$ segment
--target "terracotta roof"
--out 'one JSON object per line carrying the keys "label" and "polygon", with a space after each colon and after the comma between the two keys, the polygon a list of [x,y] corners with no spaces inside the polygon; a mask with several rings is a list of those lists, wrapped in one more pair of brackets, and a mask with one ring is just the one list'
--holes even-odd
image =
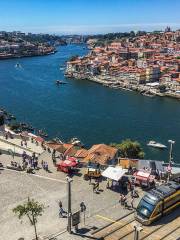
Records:
{"label": "terracotta roof", "polygon": [[63,153],[66,149],[62,146],[64,145],[60,143],[50,142],[46,142],[46,146],[57,151]]}
{"label": "terracotta roof", "polygon": [[74,156],[77,158],[83,158],[87,157],[88,153],[88,150],[86,149],[81,149],[77,150],[76,154]]}
{"label": "terracotta roof", "polygon": [[95,162],[95,161],[99,163],[100,164],[104,165],[108,163],[108,160],[110,160],[114,158],[118,150],[116,148],[103,144],[97,144],[99,145],[94,145],[88,150],[88,154],[87,157],[84,158],[84,161],[88,162],[89,161]]}

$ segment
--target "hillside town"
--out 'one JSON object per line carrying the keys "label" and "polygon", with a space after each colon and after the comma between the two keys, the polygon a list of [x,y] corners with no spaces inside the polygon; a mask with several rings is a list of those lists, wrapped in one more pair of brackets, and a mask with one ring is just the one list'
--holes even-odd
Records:
{"label": "hillside town", "polygon": [[174,31],[167,27],[164,32],[159,32],[147,33],[143,35],[131,37],[125,37],[118,39],[99,47],[94,46],[98,39],[90,39],[86,42],[91,50],[86,56],[81,57],[77,57],[67,62],[66,76],[71,78],[72,77],[79,79],[86,79],[114,88],[128,90],[136,90],[147,96],[154,96],[154,95],[174,97],[180,99],[180,30]]}
{"label": "hillside town", "polygon": [[15,58],[23,57],[38,56],[46,55],[55,53],[56,51],[55,47],[47,41],[41,41],[42,37],[41,35],[28,33],[28,34],[18,31],[11,32],[1,31],[0,34],[0,60],[4,59]]}

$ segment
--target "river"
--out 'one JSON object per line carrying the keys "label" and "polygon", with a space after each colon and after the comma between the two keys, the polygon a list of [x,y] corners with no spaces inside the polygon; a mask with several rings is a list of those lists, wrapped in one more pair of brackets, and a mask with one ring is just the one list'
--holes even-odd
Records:
{"label": "river", "polygon": [[[168,157],[168,150],[160,150],[147,147],[146,144],[149,140],[155,140],[168,145],[168,139],[172,139],[176,141],[174,148],[174,160],[180,163],[180,102],[174,99],[162,98],[159,97],[151,98],[143,96],[138,93],[107,88],[92,82],[83,80],[65,79],[62,67],[70,56],[75,55],[84,55],[89,51],[81,45],[70,45],[66,46],[59,46],[57,54],[46,56],[16,59],[12,59],[0,61],[0,105],[17,117],[19,121],[25,121],[40,129],[45,129],[50,137],[59,137],[64,140],[68,140],[72,137],[78,137],[87,146],[98,143],[104,143],[119,142],[124,139],[129,138],[139,141],[142,145],[146,154],[145,159],[154,159],[167,161]],[[58,79],[67,81],[66,85],[56,86],[54,81]],[[22,68],[14,68],[17,61],[21,64]]]}

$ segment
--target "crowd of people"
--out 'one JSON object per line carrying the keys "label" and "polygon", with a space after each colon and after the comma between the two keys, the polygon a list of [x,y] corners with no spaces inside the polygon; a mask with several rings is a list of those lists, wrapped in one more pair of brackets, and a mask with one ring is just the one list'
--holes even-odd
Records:
{"label": "crowd of people", "polygon": [[[28,156],[25,151],[24,151],[22,155],[22,163],[23,169],[27,169],[38,170],[40,169],[39,164],[39,162],[38,157],[34,151],[32,154],[32,156]],[[41,163],[41,168],[45,170],[45,171],[49,171],[49,169],[48,162],[42,160]]]}

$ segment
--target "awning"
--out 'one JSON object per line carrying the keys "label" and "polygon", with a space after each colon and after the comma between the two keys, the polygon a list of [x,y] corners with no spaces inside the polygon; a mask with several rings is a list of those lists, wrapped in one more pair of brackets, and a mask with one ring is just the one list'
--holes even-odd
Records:
{"label": "awning", "polygon": [[63,167],[76,167],[78,163],[74,161],[64,160],[65,161],[60,161],[60,162],[56,164],[59,165]]}
{"label": "awning", "polygon": [[123,169],[120,167],[115,167],[117,168],[113,167],[109,167],[102,173],[102,177],[103,176],[116,181],[119,181],[123,175],[124,175],[127,170]]}
{"label": "awning", "polygon": [[136,173],[132,175],[136,177],[136,180],[143,181],[148,181],[146,180],[153,181],[155,177],[155,176],[152,175],[148,172],[143,171],[139,171]]}

